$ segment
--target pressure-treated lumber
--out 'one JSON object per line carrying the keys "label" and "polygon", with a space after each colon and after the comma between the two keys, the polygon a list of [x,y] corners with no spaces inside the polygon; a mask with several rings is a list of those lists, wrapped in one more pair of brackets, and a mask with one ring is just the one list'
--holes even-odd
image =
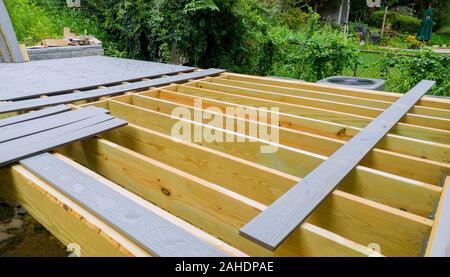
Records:
{"label": "pressure-treated lumber", "polygon": [[[320,108],[328,110],[341,112],[373,118],[382,113],[384,109],[374,108],[365,106],[358,104],[350,104],[333,101],[295,95],[289,95],[273,92],[232,86],[221,84],[208,83],[199,81],[191,84],[191,86],[198,86],[205,89],[231,93],[247,96],[256,97],[263,99],[307,106]],[[440,118],[436,116],[412,114],[413,113],[408,113],[398,122],[414,125],[440,129],[446,130],[450,130],[450,118]],[[450,117],[450,113],[446,116]]]}
{"label": "pressure-treated lumber", "polygon": [[378,142],[382,137],[386,135],[389,131],[426,92],[433,86],[435,82],[429,81],[422,81],[403,96],[367,126],[362,131],[303,179],[262,213],[255,218],[239,231],[242,235],[270,249],[274,249],[302,222],[307,218],[311,213],[361,160]]}
{"label": "pressure-treated lumber", "polygon": [[[226,79],[226,75],[216,77],[206,78],[196,83],[199,88],[208,88],[208,84],[219,84],[246,89],[253,89],[268,92],[291,96],[298,96],[316,99],[319,99],[349,104],[359,105],[370,108],[385,109],[389,107],[393,102],[372,99],[368,99],[363,97],[329,93],[330,92],[323,92],[283,86],[282,83],[275,83],[271,85],[257,83],[250,80],[242,81],[230,79]],[[450,110],[416,105],[409,111],[409,113],[450,119]]]}
{"label": "pressure-treated lumber", "polygon": [[[20,203],[27,211],[59,240],[65,245],[74,243],[79,244],[82,257],[117,257],[128,256],[149,257],[150,253],[95,215],[47,183],[19,165],[0,168],[0,195],[12,203]],[[164,218],[180,228],[185,230],[206,242],[223,251],[230,256],[245,256],[245,254],[172,215],[121,187],[67,158],[58,154],[53,155],[59,159],[93,178],[148,210]]]}
{"label": "pressure-treated lumber", "polygon": [[[401,176],[436,185],[441,183],[441,178],[442,174],[450,174],[450,165],[447,163],[441,163],[413,157],[379,149],[373,149],[361,162],[362,165]],[[340,147],[345,144],[345,142],[306,132],[288,129],[289,128],[275,126],[270,126],[279,132],[279,142],[282,144],[322,155],[328,156],[332,154]],[[195,107],[194,102],[197,98],[190,96],[163,90],[150,92],[146,92],[142,94],[129,96],[131,101],[134,105],[168,114],[178,107],[185,107],[193,114],[195,110],[199,111],[200,109]],[[210,103],[205,100],[202,104],[204,109],[212,107],[221,109],[224,114],[228,106],[219,102]],[[244,123],[246,129],[244,134],[248,133],[248,128],[251,122],[256,121],[245,119],[238,120]],[[203,114],[217,114],[208,110],[204,110]],[[205,123],[210,121],[205,119]],[[261,125],[268,125],[264,124],[257,123]],[[114,99],[115,101],[121,97]],[[225,117],[230,119],[230,116]]]}
{"label": "pressure-treated lumber", "polygon": [[[430,231],[431,223],[427,219],[420,217],[415,217],[408,213],[406,226],[402,223],[405,219],[403,213],[397,214],[399,210],[392,209],[386,214],[373,209],[373,205],[368,200],[362,205],[358,200],[339,194],[337,200],[351,203],[346,211],[340,209],[341,206],[336,204],[337,199],[332,201],[334,209],[328,210],[321,210],[326,218],[319,216],[315,218],[322,224],[331,224],[333,229],[329,229],[342,236],[356,240],[356,242],[365,244],[376,241],[383,245],[385,255],[418,255],[425,234]],[[407,190],[423,189],[431,194],[417,194],[413,199],[420,199],[416,202],[423,207],[422,203],[426,205],[429,215],[432,208],[433,199],[439,199],[439,190],[432,190],[418,182],[407,183],[406,179],[387,175],[380,175],[375,171],[369,169],[366,173],[362,167],[358,174],[352,174],[348,180],[349,186],[354,188],[357,195],[359,190],[366,195],[372,193],[377,194],[387,201],[399,194],[403,195],[408,194]],[[294,150],[288,150],[281,147],[274,155],[263,154],[259,152],[260,143],[214,143],[201,142],[200,146],[211,148],[239,158],[255,162],[267,167],[271,167],[286,172],[289,168],[289,174],[298,175],[299,161],[302,161],[309,156],[300,157],[298,152]],[[114,116],[125,118],[130,122],[169,135],[171,134],[171,128],[179,119],[156,112],[136,107],[132,109],[129,105],[109,99],[109,108]],[[257,188],[251,195],[244,193],[249,191],[252,187],[245,187],[241,189],[227,186],[229,181],[213,182],[253,199],[257,199],[258,195],[264,192],[263,187]],[[272,197],[278,196],[287,189],[285,181],[277,180],[268,185],[268,189],[273,192]],[[123,140],[130,140],[129,144],[123,144],[128,146],[139,140],[139,145],[130,149],[142,151],[143,143],[149,140],[142,136],[133,139],[131,134]],[[380,212],[380,226],[375,228],[380,232],[373,232],[375,221],[367,222],[358,227],[352,224],[359,222],[363,222],[372,218]],[[159,153],[160,149],[164,149],[168,146],[157,145],[153,151],[159,151],[152,156],[161,161],[163,154],[168,159],[169,153]],[[339,219],[353,219],[349,221],[336,224],[336,217],[328,218],[331,214],[336,213]],[[195,163],[211,164],[211,163],[193,158]],[[314,168],[313,163],[309,164],[301,162],[301,166]],[[187,159],[177,154],[177,161]],[[409,203],[411,199],[404,198],[402,203]],[[372,226],[370,231],[361,231],[368,226]],[[400,226],[388,227],[387,222]],[[381,204],[380,206],[383,211],[388,208]],[[196,176],[204,176],[201,174],[192,172]],[[365,205],[371,206],[368,210],[364,209]],[[368,216],[363,211],[367,211],[372,217]],[[396,193],[394,187],[400,188]],[[359,208],[351,205],[361,205]],[[387,215],[393,212],[397,215]],[[178,167],[178,163],[171,165]],[[240,172],[246,176],[248,173]],[[408,207],[415,206],[410,203]],[[410,251],[416,249],[414,254]],[[277,198],[271,198],[272,202]],[[295,183],[295,178],[291,185]],[[266,193],[265,197],[270,197]],[[403,219],[396,218],[398,216]]]}
{"label": "pressure-treated lumber", "polygon": [[134,240],[152,253],[157,256],[224,256],[224,253],[204,242],[187,232],[173,225],[166,220],[142,207],[111,189],[89,176],[49,154],[45,153],[20,161],[20,163],[29,170],[93,212],[129,236]]}
{"label": "pressure-treated lumber", "polygon": [[0,144],[0,166],[43,152],[67,143],[86,138],[111,129],[126,125],[126,121],[119,119],[115,119],[108,115],[100,115],[77,122],[50,130]]}
{"label": "pressure-treated lumber", "polygon": [[124,236],[120,234],[86,209],[82,207],[21,166],[19,165],[0,167],[0,193],[4,199],[6,199],[12,203],[20,203],[28,212],[32,216],[56,237],[60,241],[65,245],[76,243],[81,247],[81,257],[112,257],[135,256],[151,256],[148,252],[136,245]]}
{"label": "pressure-treated lumber", "polygon": [[303,224],[295,236],[274,252],[268,250],[239,236],[238,231],[240,227],[262,210],[265,206],[210,182],[206,181],[160,162],[146,157],[128,149],[102,139],[91,139],[60,148],[58,151],[106,177],[111,180],[181,218],[217,237],[219,237],[227,243],[250,255],[266,256],[362,256],[372,253],[368,248],[318,227],[310,224]]}
{"label": "pressure-treated lumber", "polygon": [[[359,166],[358,166],[354,172],[345,178],[342,183],[348,190],[355,191],[374,199],[404,210],[417,212],[422,215],[429,216],[433,209],[434,201],[438,199],[440,191],[439,187],[424,184],[424,183],[404,178]],[[258,163],[269,168],[275,169],[294,176],[303,177],[305,176],[326,159],[326,157],[302,151],[281,145],[275,145],[279,148],[275,153],[269,154],[260,153],[260,146],[271,144],[257,139],[253,142],[241,143],[237,142],[219,143],[212,143],[202,142],[197,144],[216,150],[247,160]],[[169,115],[119,102],[111,99],[108,107],[113,115],[127,120],[131,123],[160,132],[167,135],[171,135],[171,128],[180,120]],[[391,189],[398,189],[398,192],[392,192],[391,196],[406,195],[401,191],[409,191],[420,190],[427,191],[426,196],[419,194],[412,198],[417,200],[414,204],[410,203],[411,199],[406,198],[402,200],[393,201],[386,197],[380,197],[384,190],[387,194]],[[213,128],[202,123],[192,122],[192,126],[200,126],[203,128]],[[234,135],[243,137],[248,141],[248,137],[236,133]],[[227,131],[216,129],[221,135]],[[390,189],[382,189],[385,186]]]}
{"label": "pressure-treated lumber", "polygon": [[[383,149],[402,154],[410,155],[420,159],[426,159],[441,162],[448,163],[450,154],[450,145],[442,144],[434,142],[419,140],[392,134],[388,134],[378,143],[377,148]],[[315,119],[287,114],[280,114],[279,119],[280,127],[307,133],[323,136],[342,141],[349,140],[360,131],[360,128],[353,127]],[[175,85],[173,86],[165,87],[160,90],[153,90],[133,96],[133,101],[136,101],[136,106],[143,102],[140,97],[151,97],[174,102],[180,104],[193,106],[193,102],[196,97],[188,94],[184,94],[172,91],[177,89]],[[202,98],[203,108],[214,107],[223,109],[227,107],[240,107],[250,109],[254,109],[253,107],[245,106],[232,103]],[[162,105],[160,105],[163,112]]]}
{"label": "pressure-treated lumber", "polygon": [[450,257],[450,195],[450,176],[446,176],[444,183],[444,192],[443,192],[437,209],[434,223],[427,249],[425,255],[432,257]]}
{"label": "pressure-treated lumber", "polygon": [[[211,99],[240,105],[258,107],[275,107],[279,109],[280,113],[280,117],[287,114],[311,118],[324,121],[328,121],[349,126],[363,128],[373,120],[373,118],[346,113],[342,112],[332,111],[326,109],[294,104],[262,99],[258,97],[244,96],[231,93],[220,92],[190,87],[185,85],[180,85],[175,88],[176,92],[192,95],[211,100]],[[390,133],[418,139],[447,144],[450,144],[450,130],[439,129],[402,123],[399,123],[391,129]]]}
{"label": "pressure-treated lumber", "polygon": [[57,106],[33,112],[25,113],[20,115],[7,118],[3,119],[0,120],[0,127],[2,127],[27,121],[44,117],[68,111],[70,110],[70,107],[65,105],[59,105]]}
{"label": "pressure-treated lumber", "polygon": [[[160,163],[157,169],[151,165],[156,160],[150,159],[145,159],[140,155],[121,147],[114,146],[101,140],[89,140],[84,142],[64,147],[64,153],[77,161],[149,200],[155,203],[197,226],[223,239],[234,246],[251,255],[268,255],[272,251],[265,250],[239,236],[238,229],[255,215],[253,210],[250,214],[248,208],[240,202],[224,200],[231,196],[248,205],[254,201],[249,201],[245,196],[254,198],[256,194],[260,193],[261,189],[248,187],[246,191],[251,194],[239,195],[228,190],[227,182],[214,183],[201,181],[198,177],[193,183],[172,175],[193,176],[178,170],[171,169],[171,175],[166,171],[167,167]],[[375,241],[382,245],[384,255],[417,255],[424,236],[432,228],[429,220],[379,205],[364,200],[344,193],[338,193],[317,212],[315,217],[311,218],[311,223],[345,237],[365,245]],[[305,255],[304,248],[310,249],[311,245],[296,235],[292,239],[273,254],[278,255]],[[318,247],[306,255],[316,255],[330,251],[327,255],[336,255],[336,249],[325,249]],[[260,208],[260,204],[255,203],[250,205]],[[205,191],[207,183],[209,189]]]}
{"label": "pressure-treated lumber", "polygon": [[[340,87],[329,85],[305,82],[304,81],[288,80],[284,80],[272,78],[246,75],[233,73],[223,73],[223,78],[236,80],[247,81],[260,84],[279,85],[291,88],[311,90],[312,91],[325,92],[340,95],[352,96],[391,102],[398,100],[403,94],[388,92],[376,91],[344,87]],[[418,106],[429,107],[450,110],[450,101],[446,99],[442,99],[434,97],[425,96],[415,104]]]}
{"label": "pressure-treated lumber", "polygon": [[20,63],[24,62],[14,30],[7,10],[5,4],[4,6],[3,0],[0,0],[0,36],[3,36],[7,49],[3,49],[2,52],[8,52],[8,50],[13,62]]}
{"label": "pressure-treated lumber", "polygon": [[79,121],[102,114],[106,114],[108,111],[104,109],[92,107],[88,107],[83,109],[66,112],[54,115],[27,121],[3,127],[0,127],[0,143],[7,141],[42,132],[55,128],[73,123]]}
{"label": "pressure-treated lumber", "polygon": [[[418,182],[402,182],[397,179],[391,178],[392,179],[385,178],[382,180],[372,175],[364,177],[364,172],[357,175],[364,179],[373,179],[374,182],[370,181],[362,182],[358,181],[356,176],[350,176],[341,184],[347,191],[351,191],[366,198],[394,207],[427,217],[430,216],[434,208],[434,202],[438,199],[442,188]],[[151,144],[161,141],[154,137],[150,138],[141,130],[137,130],[131,127],[124,130],[117,130],[114,134],[120,133],[123,136],[109,136],[110,132],[107,133],[109,139],[120,144],[125,144],[128,149],[142,149],[144,141]],[[147,101],[149,98],[139,95],[131,95],[130,97],[134,105],[164,113],[168,110],[171,110],[177,106],[169,103],[171,102],[153,102]],[[237,152],[241,152],[244,157],[250,157],[257,156],[257,154],[252,153],[248,146],[244,145],[242,150]],[[133,111],[125,112],[119,112],[121,116],[132,122],[137,122],[133,117]],[[148,114],[142,117],[156,117],[155,123],[164,126],[163,122],[168,120],[153,114]],[[155,147],[151,152],[155,154],[163,149],[178,149],[178,147],[165,145],[164,147]],[[291,174],[301,177],[306,176],[296,170],[298,163],[294,161],[290,166],[294,169]],[[399,160],[394,162],[393,160],[385,160],[393,167],[402,166],[405,161]],[[280,142],[283,143],[283,137],[287,137],[285,130],[280,127]],[[427,170],[439,172],[439,166],[430,164]],[[289,160],[285,159],[280,159],[280,164],[284,164],[285,168],[277,168],[286,170],[288,166]],[[182,163],[180,158],[176,156],[171,158],[178,164]],[[161,154],[161,156],[167,157],[167,162],[171,161],[170,157],[170,153]],[[195,150],[182,149],[177,152],[190,153]],[[199,176],[205,174],[204,171],[200,170],[193,175]],[[308,143],[309,140],[303,140],[298,138],[300,144]],[[303,162],[308,162],[308,157],[298,158]],[[218,157],[206,163],[211,166]],[[220,171],[223,172],[233,166],[229,165]],[[316,148],[324,148],[319,142]],[[218,172],[212,176],[222,176]],[[299,178],[293,178],[294,182],[298,182]],[[209,146],[209,143],[203,143],[202,146]],[[286,156],[296,155],[296,153],[291,153]],[[243,181],[238,181],[240,188]],[[204,120],[203,124],[207,124],[208,120]],[[246,124],[246,133],[248,129],[248,122]],[[269,185],[270,189],[277,185]],[[113,112],[115,115],[114,105],[112,105]],[[228,152],[230,147],[223,149]],[[193,115],[195,109],[190,109]],[[148,123],[144,126],[152,127]],[[315,136],[310,139],[314,142]],[[246,183],[252,183],[248,179]],[[181,108],[185,106],[178,104]],[[225,144],[231,146],[229,142]],[[256,157],[253,161],[258,161]],[[242,170],[247,172],[252,170]],[[281,183],[272,181],[271,183]],[[260,197],[264,197],[263,192]],[[298,137],[292,137],[293,140]],[[237,171],[235,174],[240,175]],[[411,199],[415,199],[412,203]]]}
{"label": "pressure-treated lumber", "polygon": [[0,113],[29,110],[41,107],[49,106],[58,104],[69,103],[82,100],[92,99],[115,95],[137,90],[153,87],[167,85],[173,83],[187,81],[191,79],[195,79],[222,73],[225,70],[217,69],[206,69],[206,70],[195,72],[172,76],[171,76],[125,84],[104,88],[72,93],[64,95],[52,96],[44,98],[25,100],[14,102],[10,102],[0,103]]}

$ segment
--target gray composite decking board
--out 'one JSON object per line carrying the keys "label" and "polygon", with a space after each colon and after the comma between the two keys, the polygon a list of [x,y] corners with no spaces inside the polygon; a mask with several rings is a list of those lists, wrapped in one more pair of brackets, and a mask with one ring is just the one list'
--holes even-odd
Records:
{"label": "gray composite decking board", "polygon": [[19,101],[0,103],[0,113],[3,113],[17,111],[23,111],[48,106],[59,104],[75,102],[75,101],[91,99],[120,94],[130,91],[166,85],[173,83],[181,82],[219,74],[225,72],[225,70],[219,69],[206,69],[206,70],[195,72],[178,75],[159,78],[155,79],[136,82],[135,83],[125,84],[104,88],[68,94],[36,99],[23,100]]}
{"label": "gray composite decking board", "polygon": [[31,112],[15,116],[0,120],[0,127],[2,127],[27,121],[51,115],[57,114],[63,112],[68,111],[71,109],[69,106],[63,105],[60,105],[52,107],[46,109],[42,109],[34,112]]}
{"label": "gray composite decking board", "polygon": [[14,62],[18,63],[22,63],[24,62],[14,30],[7,10],[5,4],[4,6],[3,0],[0,0],[0,25],[1,33],[3,33],[5,39],[11,55]]}
{"label": "gray composite decking board", "polygon": [[29,121],[22,122],[17,124],[0,127],[0,143],[41,132],[69,124],[95,116],[101,114],[105,114],[109,112],[108,110],[92,106],[85,108],[66,112],[58,114],[40,118]]}
{"label": "gray composite decking board", "polygon": [[0,30],[0,62],[3,62],[8,63],[13,62],[13,60],[10,54],[8,46],[6,42],[6,40],[3,35],[2,30]]}
{"label": "gray composite decking board", "polygon": [[240,229],[240,234],[248,239],[261,245],[271,250],[275,250],[295,228],[299,226],[311,213],[335,188],[349,172],[355,168],[358,164],[397,123],[436,82],[424,80],[401,97],[350,140],[288,191],[281,197],[261,213]]}
{"label": "gray composite decking board", "polygon": [[440,200],[440,214],[438,218],[435,218],[436,229],[435,232],[429,253],[429,257],[450,257],[450,186],[446,186],[444,191]]}
{"label": "gray composite decking board", "polygon": [[43,132],[0,144],[0,166],[2,166],[16,161],[20,159],[53,149],[62,145],[87,138],[108,130],[128,124],[123,120],[114,118],[108,115],[100,115],[68,125]]}
{"label": "gray composite decking board", "polygon": [[21,165],[52,185],[58,190],[88,209],[126,235],[154,255],[164,257],[221,257],[226,255],[217,249],[151,211],[146,209],[130,199],[122,195],[99,181],[50,154],[46,153],[20,161]]}
{"label": "gray composite decking board", "polygon": [[101,85],[106,85],[117,84],[127,81],[140,80],[144,78],[150,78],[170,74],[192,71],[197,68],[135,60],[124,59],[102,56],[88,56],[86,57],[80,57],[61,59],[43,60],[24,63],[7,63],[0,65],[0,101],[8,101],[69,92],[70,93],[74,90],[81,90],[95,88]]}

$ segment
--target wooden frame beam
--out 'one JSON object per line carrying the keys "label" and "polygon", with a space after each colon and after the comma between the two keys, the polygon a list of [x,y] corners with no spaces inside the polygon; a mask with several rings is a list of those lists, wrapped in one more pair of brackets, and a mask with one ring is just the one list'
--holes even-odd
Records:
{"label": "wooden frame beam", "polygon": [[[360,89],[347,88],[315,83],[310,83],[302,81],[288,80],[284,80],[273,78],[246,75],[226,72],[220,76],[227,79],[248,81],[256,83],[274,85],[278,85],[286,87],[304,89],[314,91],[331,93],[339,95],[343,95],[352,96],[391,102],[398,100],[403,95],[398,93],[376,91]],[[435,97],[424,96],[421,100],[416,103],[416,106],[430,107],[439,109],[450,110],[450,100],[437,98]]]}
{"label": "wooden frame beam", "polygon": [[[170,135],[170,129],[176,121],[176,119],[171,119],[170,116],[162,114],[152,111],[133,106],[112,100],[108,100],[109,104],[109,108],[114,115],[120,117],[126,118],[132,123],[137,124],[144,127],[149,128],[155,131],[165,133],[166,135]],[[248,155],[249,153],[259,152],[256,150],[257,146],[252,147],[253,143],[242,144],[242,147],[236,148],[234,151],[230,146],[236,147],[240,144],[228,144],[230,143],[222,144],[212,144],[202,143],[202,146],[210,148],[210,146],[212,150],[218,150],[232,156],[240,158],[255,160],[252,155],[251,159]],[[138,148],[131,148],[140,151],[144,151],[145,147],[144,142],[148,142],[149,138],[144,136],[140,136],[144,133],[139,132],[139,136],[135,128],[129,135],[125,135],[122,139],[122,141],[130,141],[129,144],[125,144],[126,147],[133,145],[135,141],[140,141]],[[171,149],[166,145],[164,146],[156,146],[156,148],[151,148],[147,151],[157,151],[154,149]],[[337,232],[337,233],[347,237],[353,237],[353,234],[350,235],[344,232],[348,231],[341,231]],[[159,152],[155,152],[154,156],[155,155],[159,156],[163,156],[163,154]],[[425,222],[429,222],[426,224],[431,224],[430,222],[423,218],[419,221]],[[422,242],[421,242],[413,248],[419,249]],[[263,160],[258,160],[258,163],[262,162],[264,163],[260,165],[266,165]],[[391,250],[385,250],[389,253],[396,252]],[[106,138],[112,138],[109,132]],[[253,199],[258,196],[246,196]],[[194,172],[196,176],[204,176]],[[380,181],[382,182],[377,182],[377,184],[384,184],[384,182]],[[437,196],[439,195],[439,191],[435,191]],[[229,189],[236,189],[231,187],[226,187]],[[258,193],[259,195],[260,190],[259,190],[253,194]],[[121,98],[126,98],[130,96],[124,96]],[[183,159],[180,156],[177,160]],[[134,136],[137,136],[134,140],[132,137]],[[170,160],[170,155],[166,158]],[[387,249],[391,246],[386,245]],[[169,152],[164,155],[169,155],[170,152]],[[152,140],[156,140],[153,136]],[[128,130],[132,127],[127,127]],[[176,166],[176,163],[171,165]],[[280,183],[278,181],[274,182],[275,183]],[[395,210],[390,210],[391,213]],[[424,228],[429,230],[429,227]],[[190,151],[185,153],[192,153]],[[208,161],[204,163],[209,164]],[[245,193],[240,191],[239,191],[239,193]],[[401,211],[397,210],[396,213]],[[196,162],[200,162],[197,159]],[[273,201],[276,198],[272,198]],[[385,210],[386,207],[381,210]],[[116,135],[112,137],[117,137]],[[299,160],[294,158],[294,160]],[[286,181],[289,182],[289,179]],[[380,192],[382,191],[380,188]]]}
{"label": "wooden frame beam", "polygon": [[[369,108],[382,109],[388,108],[393,103],[390,101],[386,101],[371,99],[355,96],[351,96],[311,90],[307,90],[296,88],[286,87],[281,84],[277,85],[275,82],[273,85],[256,83],[249,81],[251,80],[243,81],[235,80],[226,78],[223,76],[205,78],[197,82],[199,87],[208,88],[208,83],[219,84],[246,89],[252,89],[262,91],[269,92],[291,96],[298,96],[316,99],[319,99],[348,104],[359,105]],[[428,107],[416,105],[408,112],[414,114],[450,119],[450,110]]]}
{"label": "wooden frame beam", "polygon": [[[340,112],[327,110],[327,109],[311,107],[303,105],[291,104],[278,101],[266,100],[260,98],[233,94],[231,93],[220,92],[201,89],[186,85],[179,85],[173,90],[181,93],[200,97],[206,99],[213,100],[253,107],[277,107],[282,115],[287,114],[311,118],[324,121],[328,121],[339,124],[347,125],[355,127],[363,128],[372,121],[372,118],[363,116]],[[450,138],[450,131],[446,130],[433,128],[402,123],[398,123],[395,127],[391,129],[390,133],[418,139],[426,140],[440,143],[449,144]]]}
{"label": "wooden frame beam", "polygon": [[431,81],[422,81],[408,92],[380,115],[357,135],[316,168],[262,213],[244,226],[240,231],[242,235],[270,249],[274,249],[280,245],[293,230],[309,216],[312,212],[358,164],[376,145],[380,139],[388,133],[407,112],[435,83]]}
{"label": "wooden frame beam", "polygon": [[[450,145],[441,144],[404,137],[396,135],[389,134],[378,143],[377,148],[388,150],[394,152],[410,155],[422,159],[427,159],[439,162],[448,162],[450,151]],[[341,141],[346,141],[350,139],[360,131],[361,129],[338,124],[285,114],[280,114],[280,127],[311,134],[314,134],[331,138]],[[203,108],[212,107],[217,107],[223,109],[227,107],[240,107],[251,108],[253,107],[244,106],[231,103],[212,100],[166,90],[168,88],[175,90],[175,86],[162,88],[161,90],[155,90],[139,93],[126,103],[137,102],[134,104],[138,105],[143,101],[140,96],[150,97],[175,103],[182,105],[193,106],[194,99],[202,99]],[[114,100],[126,98],[118,97]]]}
{"label": "wooden frame beam", "polygon": [[[359,166],[356,170],[351,174],[342,182],[342,186],[347,190],[398,208],[404,210],[414,212],[424,216],[430,215],[441,192],[441,188],[402,178],[392,175],[379,172]],[[204,146],[237,157],[257,163],[266,167],[271,168],[298,177],[304,177],[327,158],[319,159],[317,155],[312,155],[305,152],[286,147],[280,145],[277,152],[271,155],[259,153],[259,147],[264,144],[258,141],[250,143],[198,143]],[[166,135],[170,135],[171,127],[178,121],[168,115],[157,112],[136,107],[123,103],[112,100],[108,103],[112,114],[119,117],[127,119],[131,123],[157,131]],[[412,193],[417,192],[416,200],[412,206],[409,197],[403,198],[408,191]],[[303,170],[299,170],[299,166],[298,161],[302,161]],[[386,194],[390,189],[399,191]]]}
{"label": "wooden frame beam", "polygon": [[[102,175],[173,214],[214,235],[221,238],[227,243],[250,255],[263,256],[301,256],[305,255],[318,256],[355,256],[368,255],[372,252],[367,248],[336,235],[311,224],[305,224],[282,246],[275,252],[270,251],[239,236],[238,231],[248,220],[265,208],[265,206],[214,184],[210,183],[160,162],[146,157],[128,149],[102,139],[91,139],[63,147],[58,151]],[[211,198],[215,200],[212,206],[210,202]]]}
{"label": "wooden frame beam", "polygon": [[88,175],[48,153],[47,153],[20,160],[20,164],[56,188],[94,213],[138,243],[155,256],[172,257],[225,257],[225,253],[202,241],[191,234],[169,222],[159,215],[148,210]]}
{"label": "wooden frame beam", "polygon": [[[201,81],[188,84],[191,86],[199,88],[221,92],[253,97],[257,97],[262,99],[306,106],[311,107],[315,107],[332,111],[342,112],[366,117],[375,118],[385,110],[380,108],[375,108],[364,106],[357,104],[350,104],[333,101],[301,96],[283,94],[279,93],[232,86],[228,85],[210,83]],[[446,130],[450,130],[450,119],[426,115],[420,115],[408,113],[398,122],[414,125]]]}
{"label": "wooden frame beam", "polygon": [[87,257],[94,256],[98,257],[102,256],[107,257],[116,256],[149,256],[149,253],[136,245],[106,224],[97,217],[56,190],[21,166],[18,165],[10,167],[4,167],[0,169],[0,194],[7,200],[20,203],[29,213],[59,240],[65,245],[76,243],[81,247],[81,255]]}
{"label": "wooden frame beam", "polygon": [[[432,161],[428,161],[422,158],[415,158],[389,151],[379,149],[375,149],[360,163],[362,165],[401,176],[436,185],[441,183],[441,178],[443,174],[450,174],[450,164]],[[132,103],[136,106],[161,112],[170,115],[173,110],[177,107],[184,107],[192,111],[198,110],[194,104],[195,97],[183,96],[167,91],[162,90],[160,91],[148,92],[129,96],[128,98],[124,97],[113,98],[113,100],[126,99],[125,103]],[[279,133],[280,143],[288,146],[322,155],[329,156],[345,144],[345,141],[337,140],[309,133],[276,126],[271,128],[277,128]],[[220,109],[225,113],[227,106],[220,103],[209,104],[208,102],[204,102],[202,108],[214,107]],[[238,120],[245,122],[244,124],[248,130],[249,122],[254,122],[245,118]],[[213,113],[205,110],[204,113]],[[171,102],[176,100],[179,103]],[[208,120],[204,120],[205,125]],[[171,101],[162,99],[170,99]]]}

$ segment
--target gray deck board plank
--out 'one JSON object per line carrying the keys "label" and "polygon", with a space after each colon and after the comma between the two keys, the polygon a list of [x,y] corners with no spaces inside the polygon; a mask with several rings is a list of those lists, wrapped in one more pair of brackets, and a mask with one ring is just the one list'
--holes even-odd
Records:
{"label": "gray deck board plank", "polygon": [[189,257],[226,256],[222,252],[175,225],[149,210],[144,208],[130,199],[120,194],[107,186],[52,155],[46,153],[19,161],[23,166],[59,190],[109,223],[156,256],[169,257]]}
{"label": "gray deck board plank", "polygon": [[71,58],[35,61],[24,63],[7,63],[0,65],[0,101],[6,101],[37,97],[41,95],[50,95],[70,92],[77,90],[91,89],[103,85],[120,84],[121,82],[137,80],[182,72],[187,72],[195,70],[196,68],[183,66],[109,57],[103,56],[90,56]]}
{"label": "gray deck board plank", "polygon": [[364,128],[348,142],[339,149],[281,197],[241,229],[239,234],[269,249],[273,250],[277,248],[295,228],[299,226],[311,213],[336,187],[348,173],[355,168],[358,164],[395,125],[436,82],[424,80],[400,98]]}
{"label": "gray deck board plank", "polygon": [[19,123],[13,125],[9,125],[4,127],[0,127],[0,143],[26,136],[45,131],[62,126],[76,122],[91,117],[101,114],[109,113],[107,112],[109,111],[102,108],[92,107],[94,106],[85,108],[66,112]]}
{"label": "gray deck board plank", "polygon": [[3,62],[7,63],[14,62],[10,53],[9,50],[6,40],[0,29],[0,63]]}
{"label": "gray deck board plank", "polygon": [[114,119],[112,116],[103,114],[70,124],[43,132],[28,136],[0,144],[0,166],[2,166],[39,153],[47,151],[65,144],[84,139],[114,128],[126,125],[126,121],[119,119]]}
{"label": "gray deck board plank", "polygon": [[9,53],[12,57],[12,60],[17,63],[22,63],[24,62],[15,33],[13,27],[12,23],[5,5],[2,0],[0,0],[0,27],[1,31],[4,35],[5,41],[9,49]]}
{"label": "gray deck board plank", "polygon": [[219,74],[225,72],[223,69],[208,69],[207,70],[160,78],[149,80],[141,81],[133,83],[114,86],[101,89],[96,89],[87,91],[55,96],[51,96],[46,98],[32,99],[13,102],[0,103],[0,113],[29,110],[32,109],[59,104],[69,103],[77,101],[116,95],[135,90],[167,85],[174,83],[186,81]]}
{"label": "gray deck board plank", "polygon": [[56,114],[70,110],[70,107],[65,105],[59,105],[57,106],[51,107],[49,108],[23,114],[15,116],[0,120],[0,127],[2,127],[22,122],[48,116],[51,115]]}

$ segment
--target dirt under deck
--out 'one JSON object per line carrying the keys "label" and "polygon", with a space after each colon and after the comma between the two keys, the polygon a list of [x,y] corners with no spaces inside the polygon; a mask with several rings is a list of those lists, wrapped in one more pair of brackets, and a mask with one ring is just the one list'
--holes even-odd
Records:
{"label": "dirt under deck", "polygon": [[24,215],[16,208],[0,200],[0,257],[67,257],[68,254],[64,245],[31,216],[26,213]]}

